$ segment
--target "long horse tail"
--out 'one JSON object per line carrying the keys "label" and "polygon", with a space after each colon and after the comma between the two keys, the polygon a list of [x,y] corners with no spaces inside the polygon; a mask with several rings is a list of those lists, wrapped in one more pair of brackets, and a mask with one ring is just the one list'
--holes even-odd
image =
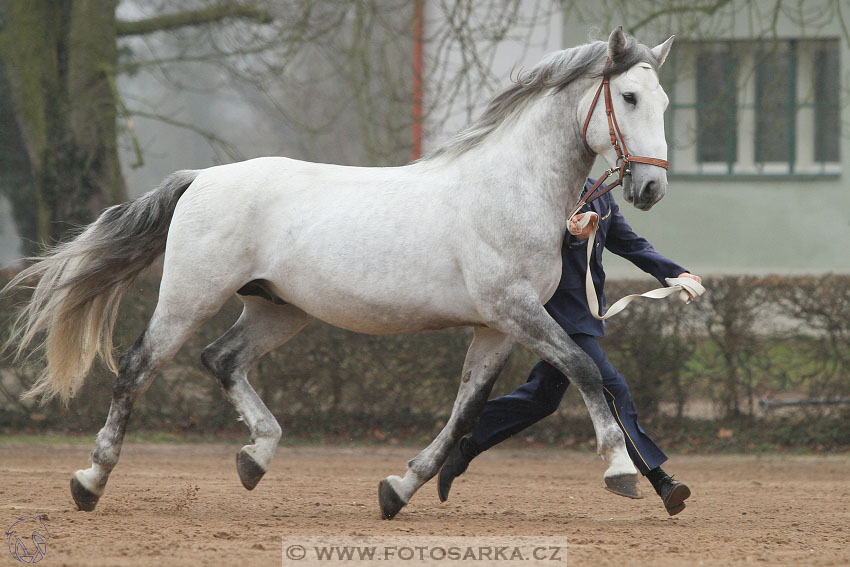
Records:
{"label": "long horse tail", "polygon": [[[2,350],[15,346],[16,360],[20,360],[34,343],[37,350],[44,349],[48,364],[30,390],[23,394],[23,399],[41,396],[44,402],[58,395],[66,405],[82,384],[98,355],[114,373],[118,372],[112,353],[112,333],[121,299],[136,277],[164,251],[169,228],[177,202],[198,175],[200,171],[184,170],[170,175],[160,186],[139,198],[107,209],[74,239],[51,248],[44,257],[30,258],[34,263],[19,273],[0,291],[0,295],[17,288],[33,288],[31,298],[21,309],[12,326],[11,335]],[[35,279],[38,283],[32,287],[27,283]]]}

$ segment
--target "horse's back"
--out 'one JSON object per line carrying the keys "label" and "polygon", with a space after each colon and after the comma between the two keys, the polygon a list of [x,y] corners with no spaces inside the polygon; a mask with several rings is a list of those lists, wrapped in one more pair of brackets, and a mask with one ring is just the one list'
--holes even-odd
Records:
{"label": "horse's back", "polygon": [[[345,328],[368,332],[401,332],[477,322],[477,314],[466,291],[458,255],[458,218],[452,199],[441,194],[442,187],[432,179],[425,182],[415,166],[391,168],[365,168],[312,163],[284,158],[262,158],[204,170],[179,202],[172,225],[165,262],[184,256],[188,268],[196,271],[200,256],[247,281],[260,279],[268,281],[277,295],[319,318]],[[186,245],[195,248],[190,255],[184,251]]]}

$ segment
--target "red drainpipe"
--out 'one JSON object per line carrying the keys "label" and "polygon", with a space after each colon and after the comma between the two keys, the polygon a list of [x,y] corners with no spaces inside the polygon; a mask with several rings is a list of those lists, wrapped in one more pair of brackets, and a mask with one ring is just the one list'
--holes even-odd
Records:
{"label": "red drainpipe", "polygon": [[424,27],[424,0],[415,0],[413,26],[413,78],[412,109],[412,126],[411,130],[412,142],[412,160],[419,159],[422,155],[422,133],[423,111],[423,49]]}

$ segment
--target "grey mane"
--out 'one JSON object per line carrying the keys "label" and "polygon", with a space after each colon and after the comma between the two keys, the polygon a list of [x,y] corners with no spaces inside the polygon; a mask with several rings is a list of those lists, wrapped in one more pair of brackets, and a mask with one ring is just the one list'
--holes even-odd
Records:
{"label": "grey mane", "polygon": [[[608,44],[605,40],[592,43],[553,53],[530,70],[520,73],[514,83],[494,97],[478,120],[459,132],[447,142],[433,151],[425,159],[447,156],[455,157],[478,145],[501,124],[538,95],[549,92],[560,92],[575,80],[589,74],[592,67],[599,67],[592,76],[598,78],[603,76],[601,65],[607,56]],[[658,72],[657,61],[649,48],[639,43],[631,36],[627,36],[625,51],[615,59],[605,76],[610,77],[624,72],[640,62],[647,62]]]}

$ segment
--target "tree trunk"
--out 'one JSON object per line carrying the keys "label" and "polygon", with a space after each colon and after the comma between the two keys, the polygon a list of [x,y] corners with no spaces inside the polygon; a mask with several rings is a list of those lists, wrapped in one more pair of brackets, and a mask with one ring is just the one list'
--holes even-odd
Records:
{"label": "tree trunk", "polygon": [[69,129],[76,144],[94,165],[90,176],[93,188],[88,208],[95,214],[107,206],[127,200],[127,194],[120,168],[117,144],[115,73],[117,64],[116,25],[115,11],[119,0],[73,0],[68,43],[74,48],[69,50],[68,96],[70,102]]}
{"label": "tree trunk", "polygon": [[[118,0],[59,0],[51,2],[34,2],[27,0],[0,0],[0,62],[8,91],[0,95],[11,100],[14,110],[17,132],[29,163],[30,183],[6,188],[15,209],[15,218],[24,220],[19,233],[43,246],[57,240],[70,226],[89,223],[106,206],[125,200],[127,196],[119,164],[116,136],[116,108],[112,74],[117,63],[115,9]],[[21,208],[35,208],[35,215]]]}

